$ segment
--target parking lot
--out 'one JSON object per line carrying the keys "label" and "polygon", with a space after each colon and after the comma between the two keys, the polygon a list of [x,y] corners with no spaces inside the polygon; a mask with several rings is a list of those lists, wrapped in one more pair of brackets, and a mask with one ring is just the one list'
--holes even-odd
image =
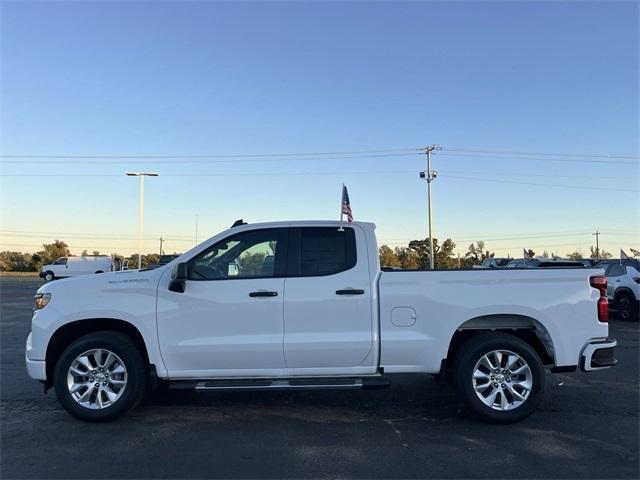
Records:
{"label": "parking lot", "polygon": [[481,424],[461,416],[451,388],[438,386],[431,378],[416,379],[406,378],[384,390],[360,391],[259,392],[197,394],[188,392],[157,393],[124,418],[108,424],[85,424],[71,418],[58,404],[52,391],[44,395],[40,384],[28,378],[24,366],[24,342],[29,331],[33,294],[41,282],[35,278],[0,277],[1,391],[1,478],[109,478],[214,477],[237,478],[315,477],[343,478],[348,477],[441,478],[445,477],[522,478],[637,478],[639,474],[639,385],[638,324],[611,320],[611,336],[618,339],[618,367],[604,372],[548,375],[547,394],[538,412],[519,424],[504,426]]}

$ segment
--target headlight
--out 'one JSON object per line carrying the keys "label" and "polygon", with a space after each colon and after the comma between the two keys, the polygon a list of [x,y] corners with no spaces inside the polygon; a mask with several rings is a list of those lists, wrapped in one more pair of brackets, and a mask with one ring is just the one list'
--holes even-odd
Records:
{"label": "headlight", "polygon": [[37,293],[34,298],[35,302],[35,310],[39,310],[45,307],[49,302],[51,297],[51,293]]}

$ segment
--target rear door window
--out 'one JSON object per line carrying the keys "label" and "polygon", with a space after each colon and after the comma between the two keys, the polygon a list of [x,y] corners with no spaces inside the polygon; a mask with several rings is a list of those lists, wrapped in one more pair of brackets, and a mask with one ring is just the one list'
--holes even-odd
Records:
{"label": "rear door window", "polygon": [[287,275],[292,276],[320,276],[331,275],[351,269],[356,265],[356,249],[355,234],[353,228],[347,227],[341,230],[335,227],[304,227],[291,229],[290,253]]}

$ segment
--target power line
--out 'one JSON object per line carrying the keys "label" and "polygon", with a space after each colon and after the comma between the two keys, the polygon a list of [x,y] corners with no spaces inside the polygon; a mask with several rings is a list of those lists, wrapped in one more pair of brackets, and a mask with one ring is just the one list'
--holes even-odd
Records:
{"label": "power line", "polygon": [[50,154],[6,154],[0,155],[0,158],[39,159],[149,159],[214,159],[237,158],[291,157],[313,157],[331,155],[357,155],[368,156],[372,154],[390,154],[394,155],[404,152],[414,155],[419,154],[419,148],[400,148],[398,149],[366,150],[315,152],[280,153],[238,154],[189,154],[167,155],[149,154],[151,155],[117,155],[113,154],[105,155],[72,155]]}
{"label": "power line", "polygon": [[[216,173],[201,173],[183,174],[179,173],[175,174],[162,174],[162,177],[223,177],[246,176],[252,177],[255,176],[312,176],[325,175],[329,176],[336,175],[380,175],[414,173],[416,172],[412,170],[395,170],[393,171],[350,171],[328,172],[252,172],[248,173],[240,172],[236,173],[232,172]],[[120,174],[25,174],[0,174],[0,177],[119,177],[123,176]]]}
{"label": "power line", "polygon": [[[350,171],[328,172],[254,172],[246,173],[242,172],[234,173],[229,172],[221,173],[163,174],[163,177],[189,178],[194,177],[246,177],[269,176],[283,177],[308,176],[333,176],[356,175],[400,175],[416,173],[411,170],[388,170],[384,171]],[[511,180],[465,177],[450,173],[457,173],[477,175],[493,175],[502,176],[511,175],[515,177],[550,177],[550,175],[545,175],[525,173],[502,173],[467,171],[445,171],[439,175],[446,177],[470,180],[520,184],[538,186],[585,189],[628,192],[636,192],[637,190],[578,185],[520,182]],[[119,178],[123,175],[117,174],[43,174],[20,173],[18,174],[0,174],[0,177],[54,177],[73,178],[77,177],[92,178]],[[638,177],[598,177],[575,175],[552,175],[558,178],[576,178],[606,180],[636,180]]]}
{"label": "power line", "polygon": [[[116,154],[94,155],[88,154],[84,155],[74,154],[1,154],[0,158],[57,159],[75,158],[80,159],[181,159],[185,158],[198,159],[227,158],[289,157],[297,157],[333,155],[349,155],[404,152],[426,152],[426,147],[420,148],[398,148],[388,149],[340,150],[316,152],[293,152],[242,154],[166,154]],[[447,147],[445,151],[450,152],[477,154],[508,155],[546,157],[600,158],[605,159],[640,159],[638,155],[602,154],[555,152],[536,152],[458,147]]]}
{"label": "power line", "polygon": [[596,159],[560,158],[553,158],[529,156],[513,157],[498,157],[494,154],[470,153],[454,153],[442,152],[438,155],[453,156],[451,157],[489,158],[496,160],[508,160],[514,162],[526,161],[549,162],[581,163],[596,164],[628,165],[637,165],[637,162],[617,160]]}
{"label": "power line", "polygon": [[558,188],[565,188],[582,189],[611,191],[639,193],[639,190],[627,189],[622,189],[601,187],[589,186],[584,186],[561,184],[535,183],[533,182],[523,182],[500,179],[477,178],[460,176],[455,175],[443,174],[443,177],[474,181],[487,182],[514,184]]}
{"label": "power line", "polygon": [[640,159],[640,156],[634,155],[599,154],[571,153],[536,152],[529,152],[504,150],[479,149],[456,147],[447,147],[446,151],[465,153],[475,153],[505,155],[541,156],[542,157],[571,157],[594,158],[625,159]]}
{"label": "power line", "polygon": [[439,170],[440,173],[484,175],[510,176],[519,177],[530,177],[553,178],[574,178],[604,180],[620,180],[637,181],[640,177],[634,176],[610,176],[588,175],[560,175],[555,173],[547,174],[508,172],[491,172],[483,171],[485,172],[466,170]]}

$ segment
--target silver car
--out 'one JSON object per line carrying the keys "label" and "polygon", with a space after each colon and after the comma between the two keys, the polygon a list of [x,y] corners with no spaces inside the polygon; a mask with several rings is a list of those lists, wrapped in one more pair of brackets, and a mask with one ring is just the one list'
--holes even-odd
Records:
{"label": "silver car", "polygon": [[607,296],[612,305],[612,309],[616,310],[620,318],[624,320],[632,320],[636,321],[640,320],[639,316],[640,306],[640,261],[633,259],[626,259],[624,260],[608,260],[598,263],[597,267],[604,268],[608,279]]}

